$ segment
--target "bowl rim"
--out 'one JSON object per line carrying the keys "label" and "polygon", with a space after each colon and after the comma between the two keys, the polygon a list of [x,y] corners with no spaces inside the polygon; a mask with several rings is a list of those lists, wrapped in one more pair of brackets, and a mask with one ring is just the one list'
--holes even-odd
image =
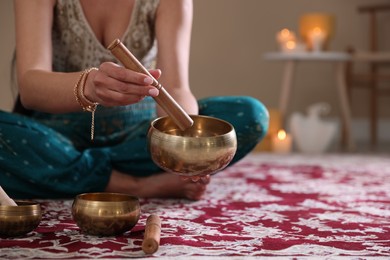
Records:
{"label": "bowl rim", "polygon": [[32,200],[15,200],[15,204],[16,202],[17,206],[4,205],[0,205],[0,211],[4,212],[5,211],[24,211],[30,209],[30,210],[34,210],[41,209],[41,205],[39,202]]}
{"label": "bowl rim", "polygon": [[[132,201],[138,203],[139,205],[140,201],[139,198],[136,196],[124,193],[108,192],[85,192],[87,193],[82,193],[75,196],[74,201],[78,200],[81,201],[91,202],[108,203],[120,203]],[[89,196],[101,196],[105,195],[112,196],[127,198],[128,199],[118,200],[106,200],[96,199],[98,197],[94,197],[95,199],[89,199],[85,197]]]}
{"label": "bowl rim", "polygon": [[[227,125],[230,129],[224,133],[217,136],[213,136],[213,138],[218,137],[223,137],[227,135],[231,135],[232,133],[236,134],[235,129],[233,125],[227,121],[222,119],[210,116],[202,115],[188,115],[193,119],[197,118],[195,117],[201,118],[205,118],[214,120]],[[171,133],[164,132],[154,126],[157,122],[169,118],[169,116],[163,116],[153,119],[150,124],[150,129],[152,129],[157,131],[162,134],[171,136],[174,137],[181,138],[184,136],[169,134]],[[211,137],[203,136],[185,136],[186,140],[187,138],[194,139],[208,139]]]}

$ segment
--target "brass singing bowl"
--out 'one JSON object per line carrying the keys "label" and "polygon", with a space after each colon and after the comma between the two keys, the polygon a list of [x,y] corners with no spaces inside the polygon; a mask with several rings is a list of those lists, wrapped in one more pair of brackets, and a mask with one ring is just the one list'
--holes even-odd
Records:
{"label": "brass singing bowl", "polygon": [[184,130],[180,130],[174,122],[168,117],[157,118],[152,122],[148,132],[148,147],[153,161],[161,168],[165,171],[189,177],[211,175],[225,168],[231,161],[236,153],[237,145],[237,137],[233,126],[229,123],[223,120],[206,116],[190,115],[194,122],[192,126]]}
{"label": "brass singing bowl", "polygon": [[86,193],[78,195],[75,198],[72,205],[72,215],[74,220],[82,232],[90,235],[107,236],[118,235],[130,230],[137,224],[140,216],[140,205],[139,200],[137,197],[125,194],[117,193],[108,193],[103,192],[99,193]]}
{"label": "brass singing bowl", "polygon": [[42,214],[40,204],[32,201],[28,201],[16,200],[17,206],[0,206],[0,236],[11,237],[15,237],[24,235],[32,231],[37,228],[42,218]]}

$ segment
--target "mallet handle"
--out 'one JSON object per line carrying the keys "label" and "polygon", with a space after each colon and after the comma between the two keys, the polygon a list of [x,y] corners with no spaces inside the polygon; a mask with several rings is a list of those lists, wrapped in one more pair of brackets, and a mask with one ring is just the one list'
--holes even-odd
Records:
{"label": "mallet handle", "polygon": [[193,121],[190,117],[184,110],[170,95],[164,88],[149,72],[138,60],[126,47],[119,39],[115,39],[108,47],[108,48],[115,57],[128,69],[141,73],[145,74],[152,78],[153,82],[152,85],[156,87],[160,92],[158,96],[154,98],[156,101],[172,119],[177,126],[182,130],[184,130],[192,126]]}
{"label": "mallet handle", "polygon": [[161,221],[159,217],[156,215],[150,215],[147,219],[146,224],[144,238],[142,245],[142,250],[147,254],[152,254],[156,252],[158,250],[160,242],[161,225]]}

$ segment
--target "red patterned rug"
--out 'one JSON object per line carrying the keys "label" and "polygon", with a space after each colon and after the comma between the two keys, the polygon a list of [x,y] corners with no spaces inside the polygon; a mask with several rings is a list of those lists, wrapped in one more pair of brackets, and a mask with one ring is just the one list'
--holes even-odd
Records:
{"label": "red patterned rug", "polygon": [[385,156],[334,155],[314,156],[293,155],[287,156],[270,155],[261,153],[249,156],[239,163],[212,177],[206,196],[202,201],[194,202],[183,200],[166,200],[160,199],[142,200],[142,216],[136,227],[131,231],[116,237],[97,237],[82,234],[73,221],[70,213],[71,201],[42,201],[43,219],[38,228],[24,237],[14,238],[1,238],[0,243],[0,259],[32,259],[47,258],[51,259],[92,258],[141,258],[145,256],[141,248],[146,217],[153,213],[158,214],[162,221],[162,228],[160,249],[152,256],[168,259],[174,258],[185,259],[235,259],[264,257],[289,258],[324,257],[328,259],[343,257],[358,259],[376,257],[390,259],[390,158]]}

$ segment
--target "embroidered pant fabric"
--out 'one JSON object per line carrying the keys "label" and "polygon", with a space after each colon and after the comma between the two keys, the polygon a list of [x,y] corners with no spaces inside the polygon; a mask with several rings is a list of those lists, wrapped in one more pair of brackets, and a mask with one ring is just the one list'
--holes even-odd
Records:
{"label": "embroidered pant fabric", "polygon": [[[0,111],[0,184],[12,198],[61,198],[72,197],[80,193],[87,192],[102,191],[107,184],[113,168],[136,176],[148,176],[162,171],[153,162],[147,149],[147,132],[152,118],[141,120],[136,124],[121,130],[120,135],[114,133],[103,140],[99,140],[99,135],[94,143],[89,143],[89,133],[83,129],[83,139],[74,133],[81,130],[74,125],[54,127],[50,127],[36,120],[16,114]],[[264,105],[256,99],[245,96],[231,96],[229,97],[212,97],[199,100],[199,114],[219,118],[230,122],[234,127],[237,134],[238,145],[236,154],[230,166],[248,154],[264,136],[268,129],[269,117],[268,112]]]}

